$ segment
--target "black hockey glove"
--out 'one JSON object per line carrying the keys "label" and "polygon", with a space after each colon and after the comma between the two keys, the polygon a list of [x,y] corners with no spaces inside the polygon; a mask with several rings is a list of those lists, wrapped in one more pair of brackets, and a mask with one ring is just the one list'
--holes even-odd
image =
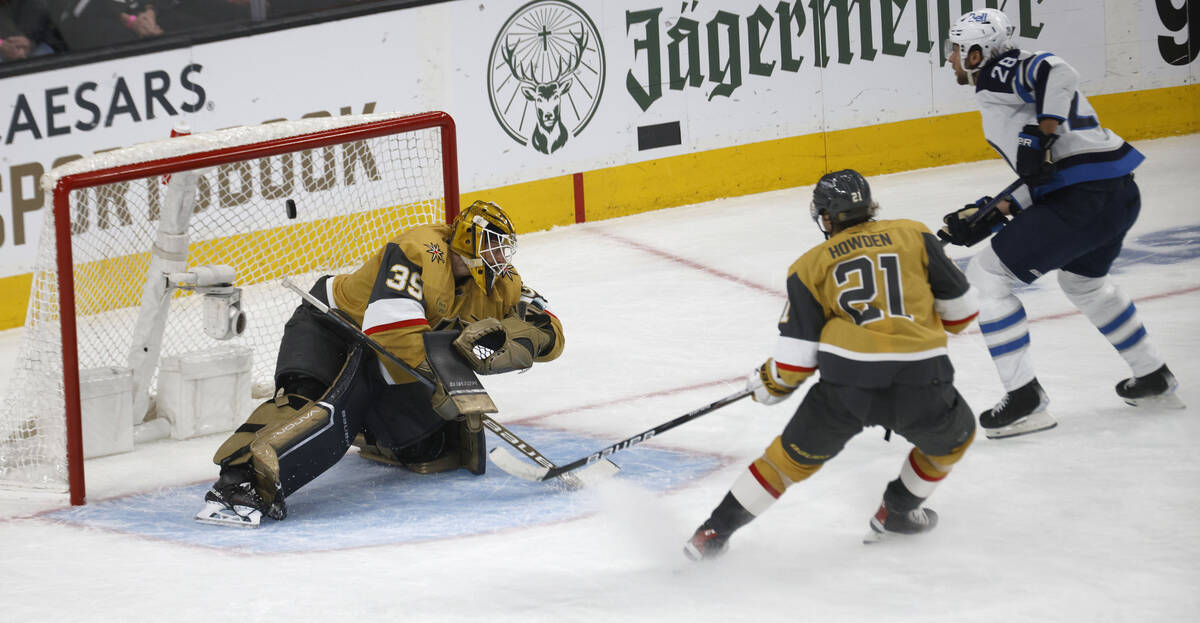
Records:
{"label": "black hockey glove", "polygon": [[1023,127],[1018,137],[1018,146],[1016,162],[1016,171],[1028,187],[1032,188],[1046,184],[1052,179],[1056,171],[1056,167],[1049,159],[1049,148],[1058,138],[1057,134],[1045,135],[1038,125],[1030,124]]}
{"label": "black hockey glove", "polygon": [[986,214],[981,215],[977,213],[993,198],[985,196],[972,204],[968,204],[961,209],[947,214],[943,219],[945,226],[938,231],[937,235],[943,240],[952,244],[969,247],[985,239],[1003,227],[1007,220],[1003,214],[993,206]]}

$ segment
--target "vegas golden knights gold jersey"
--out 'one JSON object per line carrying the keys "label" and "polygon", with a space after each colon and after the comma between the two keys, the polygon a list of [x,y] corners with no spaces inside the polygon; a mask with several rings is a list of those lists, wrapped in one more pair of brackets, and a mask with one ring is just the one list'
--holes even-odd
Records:
{"label": "vegas golden knights gold jersey", "polygon": [[771,373],[782,386],[794,388],[819,368],[823,381],[866,388],[953,381],[953,369],[946,352],[946,332],[962,332],[978,312],[966,277],[944,253],[940,244],[922,223],[903,219],[865,222],[840,232],[804,254],[790,268],[786,283],[788,300],[779,324],[780,338],[772,357]]}
{"label": "vegas golden knights gold jersey", "polygon": [[[327,279],[327,298],[332,306],[345,312],[370,336],[414,369],[426,359],[421,333],[425,331],[458,328],[487,317],[501,319],[516,312],[516,307],[522,296],[522,278],[511,265],[505,274],[497,277],[490,292],[484,292],[470,276],[457,279],[452,274],[449,242],[452,232],[447,224],[422,225],[401,233],[354,272]],[[549,361],[561,354],[564,344],[562,326],[557,318],[547,310],[543,331],[553,334],[552,346],[535,355],[535,361]],[[394,383],[414,382],[412,377],[390,362],[381,361],[386,379]]]}

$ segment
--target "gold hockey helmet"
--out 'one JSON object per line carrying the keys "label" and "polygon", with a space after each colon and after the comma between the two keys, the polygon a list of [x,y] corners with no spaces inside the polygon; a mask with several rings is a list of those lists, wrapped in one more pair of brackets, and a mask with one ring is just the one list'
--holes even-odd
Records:
{"label": "gold hockey helmet", "polygon": [[475,282],[486,292],[490,292],[495,279],[510,270],[512,258],[516,251],[515,231],[508,217],[497,204],[485,201],[476,201],[456,215],[450,246],[466,263]]}

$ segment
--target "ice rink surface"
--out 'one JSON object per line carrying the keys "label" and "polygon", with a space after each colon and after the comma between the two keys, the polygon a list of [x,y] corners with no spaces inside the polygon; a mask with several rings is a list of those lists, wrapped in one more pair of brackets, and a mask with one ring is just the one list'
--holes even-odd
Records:
{"label": "ice rink surface", "polygon": [[[768,512],[734,536],[727,556],[709,565],[686,562],[680,547],[750,461],[781,431],[800,398],[772,407],[741,401],[613,457],[625,470],[599,487],[578,492],[515,481],[493,467],[475,486],[463,475],[417,477],[350,457],[291,498],[293,518],[232,536],[216,526],[197,532],[188,524],[216,470],[209,459],[222,437],[143,445],[135,452],[87,462],[89,506],[67,510],[64,496],[0,492],[0,621],[586,621],[1006,621],[1193,621],[1200,606],[1200,420],[1200,362],[1200,135],[1137,142],[1149,159],[1137,172],[1144,208],[1112,277],[1136,302],[1152,338],[1180,380],[1187,410],[1154,412],[1125,406],[1111,389],[1129,370],[1095,328],[1069,304],[1050,275],[1024,291],[1037,370],[1060,425],[1049,432],[999,441],[980,438],[928,503],[942,515],[938,530],[916,539],[864,547],[860,542],[887,482],[896,476],[910,445],[868,428],[811,479],[792,487]],[[786,268],[822,237],[807,214],[811,187],[803,187],[522,235],[516,264],[528,283],[546,295],[567,332],[565,355],[528,373],[485,378],[505,422],[556,461],[566,462],[741,389],[745,374],[764,360],[774,343]],[[1007,185],[1012,173],[995,160],[872,178],[882,218],[910,218],[935,226],[945,212]],[[1003,393],[977,328],[949,340],[959,389],[978,413]],[[15,357],[20,330],[0,334],[0,352]],[[173,526],[186,526],[187,539],[162,536]],[[966,259],[976,250],[955,248],[951,256]]]}

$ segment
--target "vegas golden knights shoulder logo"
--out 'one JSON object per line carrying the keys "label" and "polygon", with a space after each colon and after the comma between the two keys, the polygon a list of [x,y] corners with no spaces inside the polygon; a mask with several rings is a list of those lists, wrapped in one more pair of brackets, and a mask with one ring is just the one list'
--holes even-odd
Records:
{"label": "vegas golden knights shoulder logo", "polygon": [[603,46],[594,23],[578,6],[564,0],[537,0],[523,6],[510,17],[498,33],[490,54],[488,72],[488,88],[491,105],[498,122],[512,139],[545,154],[550,154],[562,148],[572,136],[578,136],[588,124],[599,105],[605,83],[605,60]]}

